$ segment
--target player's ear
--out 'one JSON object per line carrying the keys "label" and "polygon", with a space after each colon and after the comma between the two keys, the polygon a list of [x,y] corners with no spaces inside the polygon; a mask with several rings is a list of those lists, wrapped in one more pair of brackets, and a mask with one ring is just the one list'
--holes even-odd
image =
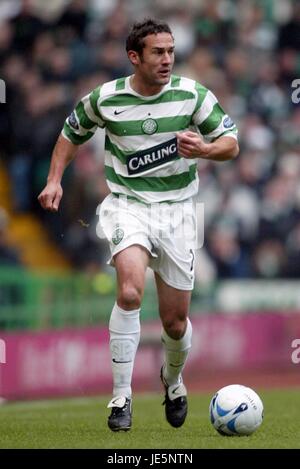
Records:
{"label": "player's ear", "polygon": [[130,61],[132,64],[133,65],[138,65],[140,62],[139,54],[136,51],[130,50],[128,52],[128,57]]}

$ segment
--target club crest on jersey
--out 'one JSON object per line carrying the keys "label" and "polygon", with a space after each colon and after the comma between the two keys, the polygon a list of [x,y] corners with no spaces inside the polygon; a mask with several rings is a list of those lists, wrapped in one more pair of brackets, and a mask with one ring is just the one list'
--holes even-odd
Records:
{"label": "club crest on jersey", "polygon": [[163,165],[177,158],[178,154],[177,147],[177,141],[176,137],[168,141],[147,149],[128,156],[126,163],[129,176],[143,173],[155,167]]}
{"label": "club crest on jersey", "polygon": [[75,114],[74,110],[69,117],[68,120],[68,124],[73,128],[76,130],[79,130],[79,127]]}
{"label": "club crest on jersey", "polygon": [[142,122],[142,129],[145,134],[150,135],[154,134],[157,131],[158,125],[156,121],[153,119],[149,118]]}
{"label": "club crest on jersey", "polygon": [[117,228],[113,234],[112,239],[113,244],[117,245],[121,242],[124,237],[124,230],[120,228]]}

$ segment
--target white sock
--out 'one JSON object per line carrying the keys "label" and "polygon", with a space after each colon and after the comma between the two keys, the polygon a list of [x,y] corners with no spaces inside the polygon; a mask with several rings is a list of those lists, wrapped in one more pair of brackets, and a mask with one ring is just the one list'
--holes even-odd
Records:
{"label": "white sock", "polygon": [[162,335],[162,342],[164,346],[165,352],[165,361],[163,371],[163,375],[166,381],[169,386],[180,383],[181,377],[181,373],[184,367],[189,351],[191,347],[192,331],[192,327],[191,323],[189,319],[187,319],[187,327],[185,333],[181,339],[175,340],[168,336],[165,330],[163,330]]}
{"label": "white sock", "polygon": [[113,396],[124,396],[130,398],[132,393],[131,386],[132,375],[136,351],[139,343],[140,335],[140,321],[139,319],[140,309],[130,311],[126,311],[121,308],[115,302],[109,323],[110,339],[110,347],[112,362],[113,386]]}

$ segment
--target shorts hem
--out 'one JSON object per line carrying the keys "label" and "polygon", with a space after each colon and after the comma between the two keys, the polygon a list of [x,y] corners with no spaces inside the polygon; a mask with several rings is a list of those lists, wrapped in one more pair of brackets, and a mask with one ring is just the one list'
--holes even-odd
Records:
{"label": "shorts hem", "polygon": [[155,259],[155,256],[148,246],[139,241],[133,241],[121,246],[112,253],[106,264],[113,266],[114,266],[114,256],[131,246],[136,245],[142,246],[144,248],[148,251],[151,257]]}
{"label": "shorts hem", "polygon": [[156,270],[155,271],[162,279],[166,284],[173,288],[180,290],[188,291],[192,291],[194,288],[194,280],[192,286],[185,285],[179,284],[175,282],[169,280],[165,275],[160,272]]}

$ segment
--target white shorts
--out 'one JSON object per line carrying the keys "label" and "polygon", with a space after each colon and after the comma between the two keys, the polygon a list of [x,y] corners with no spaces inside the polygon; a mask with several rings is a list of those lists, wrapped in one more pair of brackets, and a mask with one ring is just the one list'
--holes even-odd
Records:
{"label": "white shorts", "polygon": [[111,254],[109,264],[114,265],[113,258],[116,254],[132,245],[140,245],[147,249],[150,254],[149,267],[155,271],[169,286],[182,290],[192,290],[194,285],[194,256],[196,229],[196,218],[193,200],[173,204],[161,203],[146,205],[134,200],[129,199],[124,196],[116,196],[110,193],[102,203],[100,210],[100,226],[109,242]]}

